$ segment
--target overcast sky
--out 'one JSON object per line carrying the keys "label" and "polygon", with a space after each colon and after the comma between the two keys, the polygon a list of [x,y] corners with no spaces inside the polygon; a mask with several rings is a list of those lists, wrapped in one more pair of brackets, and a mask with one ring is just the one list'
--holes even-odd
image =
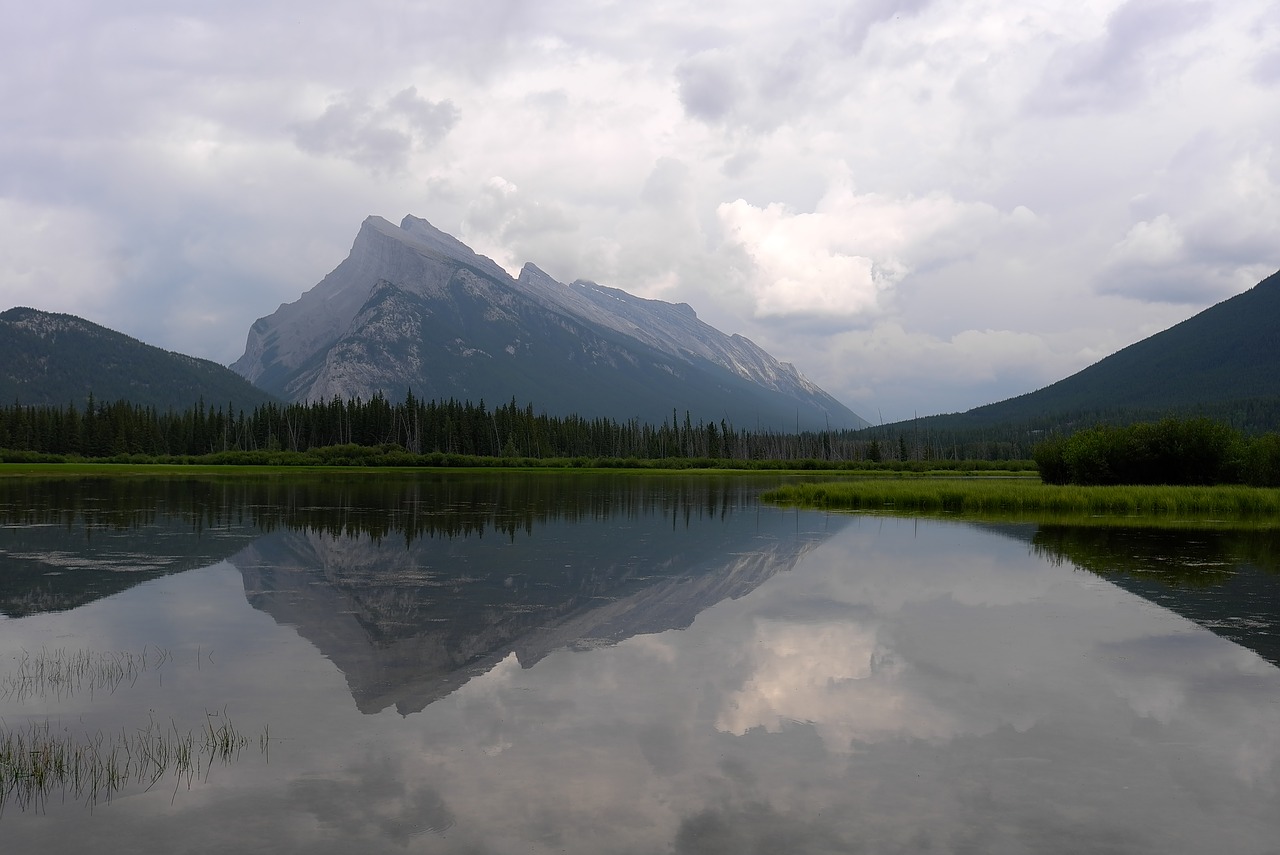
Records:
{"label": "overcast sky", "polygon": [[1251,286],[1280,267],[1280,1],[906,0],[653,3],[558,0],[224,2],[47,0],[7,4],[0,36],[0,303],[74,313],[160,346],[228,363],[242,354],[249,324],[306,291],[344,258],[364,217],[419,215],[515,272],[529,260],[564,282],[582,278],[693,306],[706,322],[751,338],[874,422],[967,409],[1049,384]]}

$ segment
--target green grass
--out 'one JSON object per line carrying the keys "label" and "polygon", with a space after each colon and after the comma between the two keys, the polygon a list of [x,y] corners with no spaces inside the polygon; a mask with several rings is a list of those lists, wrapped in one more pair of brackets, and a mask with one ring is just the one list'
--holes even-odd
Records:
{"label": "green grass", "polygon": [[994,519],[1079,519],[1110,518],[1130,523],[1136,520],[1215,523],[1225,521],[1271,526],[1280,520],[1280,490],[1239,486],[1194,487],[1156,486],[1083,487],[1047,485],[1033,479],[976,479],[942,478],[889,480],[871,479],[785,485],[762,494],[762,499],[778,504],[826,509],[895,514],[916,514]]}

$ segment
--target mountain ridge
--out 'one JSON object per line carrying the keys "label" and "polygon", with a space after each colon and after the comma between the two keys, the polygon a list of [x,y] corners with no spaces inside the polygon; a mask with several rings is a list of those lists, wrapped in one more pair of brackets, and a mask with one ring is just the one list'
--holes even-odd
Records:
{"label": "mountain ridge", "polygon": [[409,214],[398,227],[378,216],[366,217],[347,257],[313,288],[250,326],[244,353],[231,367],[245,378],[289,401],[373,396],[376,392],[397,400],[412,390],[418,397],[497,402],[515,398],[554,413],[660,422],[673,412],[690,414],[697,420],[787,428],[862,427],[868,423],[802,375],[793,365],[779,361],[745,337],[725,334],[700,320],[691,306],[644,298],[584,280],[561,284],[530,262],[515,276],[424,220]]}
{"label": "mountain ridge", "polygon": [[83,406],[90,394],[100,402],[123,400],[161,410],[186,410],[202,400],[211,405],[225,405],[229,402],[246,409],[276,400],[224,366],[211,361],[156,347],[74,315],[18,306],[0,313],[0,399],[25,405]]}
{"label": "mountain ridge", "polygon": [[978,428],[1002,424],[1042,424],[1052,428],[1086,412],[1098,419],[1128,413],[1136,417],[1222,411],[1280,400],[1280,272],[1274,273],[1245,291],[1205,309],[1175,325],[1132,344],[1067,377],[1036,390],[959,413],[940,414],[919,420],[937,428],[957,429]]}

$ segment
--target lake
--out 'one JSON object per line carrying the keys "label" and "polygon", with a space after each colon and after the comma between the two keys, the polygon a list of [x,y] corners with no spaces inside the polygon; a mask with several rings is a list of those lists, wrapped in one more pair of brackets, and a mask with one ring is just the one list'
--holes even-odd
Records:
{"label": "lake", "polygon": [[828,514],[771,507],[756,500],[779,476],[425,472],[186,478],[0,479],[0,729],[11,759],[61,756],[62,767],[0,777],[0,835],[11,852],[545,853],[1278,853],[1280,840],[1280,533],[1073,527]]}

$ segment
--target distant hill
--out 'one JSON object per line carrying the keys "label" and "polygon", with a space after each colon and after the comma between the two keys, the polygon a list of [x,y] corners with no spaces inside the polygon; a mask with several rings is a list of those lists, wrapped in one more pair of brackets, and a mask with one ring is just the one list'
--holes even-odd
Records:
{"label": "distant hill", "polygon": [[244,354],[231,368],[269,391],[291,401],[323,401],[335,396],[368,399],[377,392],[398,401],[410,390],[421,399],[530,404],[547,413],[660,423],[690,413],[692,420],[780,430],[864,427],[867,423],[804,376],[742,336],[725,334],[701,321],[690,306],[646,299],[590,282],[561,283],[528,263],[517,278],[424,220],[407,215],[399,226],[375,216],[365,220],[346,259],[299,299],[252,324]]}
{"label": "distant hill", "polygon": [[953,431],[1009,426],[1048,429],[1106,421],[1117,423],[1174,415],[1207,415],[1249,430],[1280,429],[1280,271],[1245,292],[1220,303],[1171,328],[1136,343],[1060,381],[1039,390],[962,413],[936,416],[919,420],[919,427]]}
{"label": "distant hill", "polygon": [[249,409],[275,399],[227,368],[210,361],[166,351],[72,315],[51,313],[18,306],[0,314],[0,403],[64,407],[70,403],[82,408],[91,393],[97,402],[111,402],[122,399],[162,411],[188,409],[202,400],[208,405]]}

